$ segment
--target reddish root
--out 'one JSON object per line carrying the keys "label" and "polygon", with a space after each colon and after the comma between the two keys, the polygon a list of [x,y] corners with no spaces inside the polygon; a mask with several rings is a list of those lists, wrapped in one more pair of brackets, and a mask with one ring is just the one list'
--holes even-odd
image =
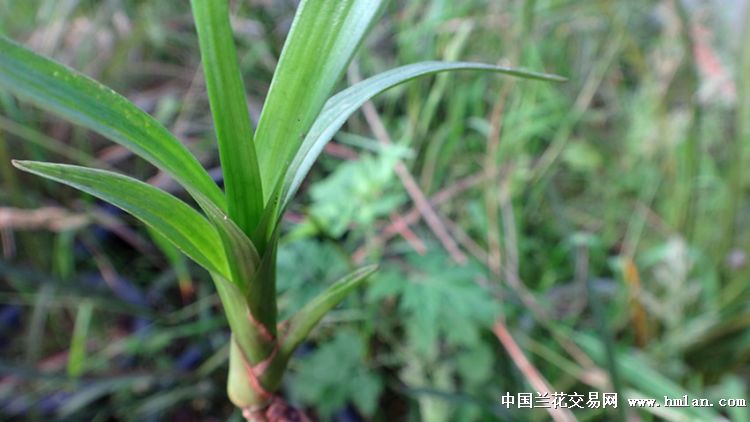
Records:
{"label": "reddish root", "polygon": [[256,409],[245,408],[242,412],[247,421],[258,422],[311,422],[311,419],[298,409],[290,405],[282,398],[278,396],[274,396],[270,403],[267,407]]}

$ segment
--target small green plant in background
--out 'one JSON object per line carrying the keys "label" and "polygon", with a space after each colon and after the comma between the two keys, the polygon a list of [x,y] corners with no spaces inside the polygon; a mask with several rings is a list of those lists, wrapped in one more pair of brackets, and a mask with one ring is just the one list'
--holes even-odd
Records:
{"label": "small green plant in background", "polygon": [[338,80],[386,3],[382,0],[301,1],[282,52],[257,127],[252,130],[230,24],[228,0],[191,0],[224,180],[223,192],[196,158],[160,123],[114,91],[58,63],[38,55],[8,39],[0,37],[0,88],[102,135],[134,152],[173,178],[190,194],[202,213],[171,194],[127,176],[107,171],[71,165],[14,160],[17,168],[68,185],[113,204],[131,214],[210,273],[223,304],[232,333],[227,395],[249,420],[277,419],[287,407],[276,394],[291,355],[325,314],[376,270],[370,265],[348,274],[285,321],[278,321],[276,297],[276,260],[282,215],[326,143],[361,105],[384,90],[418,77],[446,71],[477,70],[542,80],[562,80],[556,76],[483,64],[460,62],[423,62],[400,67],[366,79],[329,98]]}

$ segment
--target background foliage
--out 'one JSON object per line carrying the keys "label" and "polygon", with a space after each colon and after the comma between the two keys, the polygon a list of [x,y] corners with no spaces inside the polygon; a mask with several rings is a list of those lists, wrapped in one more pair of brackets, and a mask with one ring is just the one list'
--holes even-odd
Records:
{"label": "background foliage", "polygon": [[[381,262],[381,271],[368,286],[327,317],[293,363],[283,389],[292,400],[323,420],[545,420],[547,412],[507,409],[498,400],[504,393],[533,392],[534,374],[517,369],[518,356],[498,337],[498,321],[555,392],[617,391],[623,396],[747,397],[750,342],[747,277],[750,246],[747,191],[750,56],[743,27],[747,2],[570,0],[480,1],[392,2],[382,22],[374,29],[341,86],[396,65],[435,58],[509,64],[566,75],[566,85],[519,81],[466,72],[415,81],[384,94],[349,121],[305,183],[287,219],[279,255],[280,314],[288,315],[360,262]],[[5,417],[76,419],[203,420],[241,417],[224,398],[228,329],[207,275],[163,241],[113,208],[68,189],[15,171],[10,158],[59,161],[119,169],[171,190],[176,187],[123,149],[0,93],[0,230],[3,256],[0,267],[0,412]],[[0,31],[113,87],[164,123],[210,166],[218,164],[195,35],[187,2],[48,0],[0,0]],[[252,117],[256,120],[295,6],[291,1],[235,3],[233,23]],[[746,422],[747,409],[677,409],[665,419],[727,417]],[[438,224],[425,223],[412,197],[420,192],[432,201]],[[600,408],[574,412],[582,420],[611,420],[617,414]]]}

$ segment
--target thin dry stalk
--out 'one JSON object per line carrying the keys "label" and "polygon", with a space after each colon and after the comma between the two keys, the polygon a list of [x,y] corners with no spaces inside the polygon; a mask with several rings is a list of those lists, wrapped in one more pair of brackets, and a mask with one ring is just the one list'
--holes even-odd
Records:
{"label": "thin dry stalk", "polygon": [[[540,373],[526,357],[521,349],[509,333],[503,321],[499,319],[493,326],[493,331],[518,368],[524,375],[535,390],[539,393],[547,393],[550,397],[553,393],[548,383]],[[575,421],[576,419],[570,410],[563,408],[558,408],[550,407],[546,408],[552,419],[558,422],[562,422]]]}
{"label": "thin dry stalk", "polygon": [[518,264],[519,266],[518,245],[516,231],[516,226],[510,190],[510,179],[507,177],[502,177],[500,185],[500,190],[499,203],[503,228],[506,259],[506,264],[505,268],[508,273],[519,274]]}
{"label": "thin dry stalk", "polygon": [[[445,226],[425,195],[419,187],[416,181],[408,169],[404,162],[399,159],[394,166],[396,172],[407,192],[427,224],[432,231],[457,264],[464,264],[468,261],[466,255],[461,251],[456,242],[451,236]],[[362,109],[366,120],[376,138],[380,142],[387,145],[392,144],[390,136],[372,102],[368,101],[363,105]],[[351,78],[355,83],[360,81],[361,79],[355,66],[351,66]]]}
{"label": "thin dry stalk", "polygon": [[9,207],[0,207],[0,229],[29,230],[48,230],[56,232],[78,229],[90,223],[90,216],[82,214],[72,213],[63,208],[55,207],[44,207],[33,209],[25,209]]}
{"label": "thin dry stalk", "polygon": [[488,257],[488,253],[461,228],[455,223],[449,219],[445,219],[445,225],[456,239],[458,243],[476,259],[480,262],[487,262]]}
{"label": "thin dry stalk", "polygon": [[[484,197],[488,228],[487,239],[489,251],[487,264],[491,272],[497,277],[501,276],[502,257],[499,226],[497,208],[498,199],[496,190],[492,178],[488,178],[488,184],[485,191]],[[497,162],[501,136],[502,132],[502,118],[509,93],[513,84],[512,82],[507,82],[503,84],[497,101],[493,107],[490,118],[490,130],[487,137],[487,144],[486,153],[484,159],[484,167],[487,174],[491,174],[495,173],[498,167]]]}
{"label": "thin dry stalk", "polygon": [[[551,317],[544,307],[540,305],[534,296],[526,287],[518,272],[518,260],[516,252],[511,252],[514,262],[513,264],[505,266],[503,273],[506,284],[513,290],[527,309],[531,312],[535,319],[548,329],[554,338],[567,353],[576,360],[579,365],[588,370],[587,373],[601,375],[603,373],[590,358],[587,354],[580,349],[572,340],[558,333],[551,326]],[[504,192],[506,205],[501,205],[501,209],[505,207],[505,212],[502,213],[503,219],[503,223],[506,233],[506,239],[513,239],[514,245],[505,245],[508,250],[515,250],[515,239],[517,238],[509,190]]]}
{"label": "thin dry stalk", "polygon": [[[501,173],[497,168],[494,173],[490,174],[482,171],[464,178],[434,194],[429,200],[432,207],[436,207],[454,198],[467,190],[472,188]],[[370,254],[372,250],[381,248],[391,239],[400,233],[398,224],[392,222],[387,226],[368,244],[358,249],[353,255],[353,259],[355,263],[361,263]],[[416,206],[400,216],[402,220],[408,226],[418,223],[417,222],[423,217],[419,210]],[[446,220],[445,225],[449,228],[450,223]],[[480,261],[485,262],[487,258],[481,258]]]}
{"label": "thin dry stalk", "polygon": [[427,249],[424,243],[410,228],[408,224],[404,220],[402,216],[396,213],[392,213],[390,216],[391,220],[398,232],[412,247],[417,253],[421,255],[425,254]]}

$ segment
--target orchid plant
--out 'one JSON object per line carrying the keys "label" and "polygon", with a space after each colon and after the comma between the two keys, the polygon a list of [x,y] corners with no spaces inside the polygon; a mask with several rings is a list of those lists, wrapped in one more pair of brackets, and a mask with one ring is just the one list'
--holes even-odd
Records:
{"label": "orchid plant", "polygon": [[366,266],[342,278],[284,322],[277,319],[276,264],[281,218],[325,145],[359,107],[376,95],[406,81],[444,71],[475,70],[541,80],[562,80],[557,76],[479,63],[457,62],[424,62],[398,67],[359,82],[331,96],[333,90],[369,30],[384,9],[385,0],[301,0],[279,60],[256,128],[252,128],[233,37],[228,0],[191,0],[225,188],[221,189],[193,154],[160,123],[115,91],[59,63],[39,55],[9,39],[0,36],[0,89],[97,133],[125,147],[175,179],[191,197],[197,208],[151,185],[122,174],[74,165],[26,161],[12,161],[17,168],[73,187],[119,207],[174,244],[184,254],[209,272],[220,297],[232,333],[229,359],[228,396],[249,420],[276,420],[289,410],[277,393],[291,355],[324,315],[376,270],[376,266]]}

